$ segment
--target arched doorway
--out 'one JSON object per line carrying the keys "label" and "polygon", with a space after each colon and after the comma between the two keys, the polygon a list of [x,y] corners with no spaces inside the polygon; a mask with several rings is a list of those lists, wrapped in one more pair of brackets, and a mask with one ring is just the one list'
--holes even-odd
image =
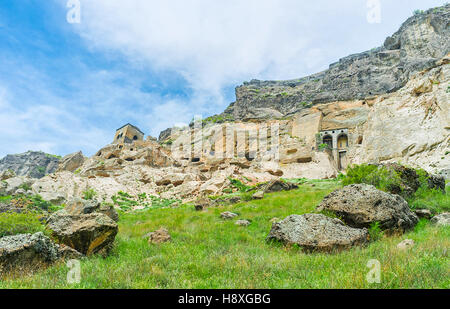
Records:
{"label": "arched doorway", "polygon": [[349,145],[348,142],[348,136],[345,134],[341,134],[338,138],[338,149],[341,150],[347,149]]}

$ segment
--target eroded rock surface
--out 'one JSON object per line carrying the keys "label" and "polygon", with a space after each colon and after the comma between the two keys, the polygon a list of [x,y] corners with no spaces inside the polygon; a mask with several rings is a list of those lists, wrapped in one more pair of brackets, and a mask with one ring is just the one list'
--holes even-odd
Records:
{"label": "eroded rock surface", "polygon": [[418,222],[418,218],[410,209],[406,201],[398,195],[391,194],[378,190],[373,186],[361,184],[350,185],[336,191],[327,196],[318,207],[316,211],[329,211],[341,218],[344,222],[350,226],[358,228],[368,228],[373,224],[378,222],[383,230],[396,231],[404,231],[412,229]]}
{"label": "eroded rock surface", "polygon": [[304,215],[293,215],[288,217],[282,221],[274,223],[272,228],[266,240],[275,240],[280,241],[286,244],[297,244],[306,251],[329,252],[345,250],[349,249],[355,246],[360,246],[368,243],[368,230],[348,227],[340,219],[332,219],[320,214],[308,214]]}
{"label": "eroded rock surface", "polygon": [[51,231],[52,235],[59,243],[64,244],[87,256],[95,254],[100,254],[106,256],[112,248],[115,237],[118,232],[118,225],[112,219],[105,215],[100,213],[95,213],[75,215],[71,215],[63,210],[54,214],[48,219],[47,228]]}

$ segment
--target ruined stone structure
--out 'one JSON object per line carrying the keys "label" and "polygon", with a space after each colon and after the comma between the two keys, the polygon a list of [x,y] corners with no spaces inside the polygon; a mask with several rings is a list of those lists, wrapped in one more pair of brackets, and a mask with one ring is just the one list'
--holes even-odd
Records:
{"label": "ruined stone structure", "polygon": [[143,141],[144,139],[144,135],[145,135],[140,129],[135,126],[128,123],[117,130],[114,139],[113,144],[131,144],[134,142],[139,141]]}

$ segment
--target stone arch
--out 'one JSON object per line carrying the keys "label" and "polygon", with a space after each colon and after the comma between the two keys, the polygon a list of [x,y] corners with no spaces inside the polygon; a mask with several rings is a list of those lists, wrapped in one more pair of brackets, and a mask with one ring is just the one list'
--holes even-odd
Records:
{"label": "stone arch", "polygon": [[343,133],[339,135],[337,141],[337,148],[341,150],[343,149],[347,149],[349,145],[349,142],[348,135],[344,133]]}

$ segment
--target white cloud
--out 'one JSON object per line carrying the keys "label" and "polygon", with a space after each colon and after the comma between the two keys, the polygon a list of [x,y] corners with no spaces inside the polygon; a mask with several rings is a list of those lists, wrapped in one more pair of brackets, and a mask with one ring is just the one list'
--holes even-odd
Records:
{"label": "white cloud", "polygon": [[118,51],[128,56],[131,61],[165,70],[172,70],[182,74],[193,89],[198,92],[207,92],[212,96],[220,97],[222,88],[253,78],[268,79],[284,79],[297,78],[326,68],[329,64],[350,53],[359,52],[381,45],[385,37],[396,31],[399,24],[412,14],[412,9],[442,4],[446,1],[431,0],[426,4],[418,0],[382,1],[382,23],[375,26],[367,21],[367,0],[347,0],[337,1],[323,0],[309,1],[287,0],[141,0],[97,0],[93,1],[82,1],[82,22],[77,29],[84,38],[96,48]]}

